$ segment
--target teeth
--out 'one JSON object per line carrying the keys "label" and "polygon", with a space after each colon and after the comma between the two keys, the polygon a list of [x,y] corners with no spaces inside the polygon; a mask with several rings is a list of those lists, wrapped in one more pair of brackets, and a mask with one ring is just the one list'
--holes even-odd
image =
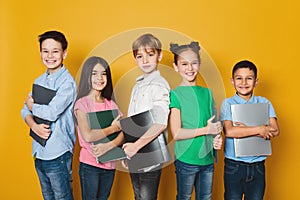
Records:
{"label": "teeth", "polygon": [[191,76],[195,74],[192,72],[188,72],[190,73],[186,73],[186,75]]}

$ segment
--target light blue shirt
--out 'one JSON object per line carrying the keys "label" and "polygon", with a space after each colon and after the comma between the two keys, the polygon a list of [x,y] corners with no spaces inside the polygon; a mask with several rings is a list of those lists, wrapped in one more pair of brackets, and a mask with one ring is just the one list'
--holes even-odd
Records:
{"label": "light blue shirt", "polygon": [[[269,117],[272,118],[276,118],[276,115],[273,107],[270,101],[267,99],[263,97],[259,96],[254,96],[254,93],[252,96],[248,102],[236,94],[233,97],[225,99],[222,103],[221,107],[220,116],[220,121],[223,121],[222,122],[226,120],[232,121],[231,105],[238,104],[246,104],[263,103],[267,103],[269,108]],[[225,157],[233,160],[247,162],[247,163],[251,163],[261,161],[266,159],[268,157],[264,156],[259,156],[239,157],[235,157],[234,148],[234,143],[233,138],[226,137],[225,144]]]}
{"label": "light blue shirt", "polygon": [[[30,111],[25,102],[21,114],[24,121],[27,115],[33,115],[47,120],[52,121],[51,126],[51,134],[47,142],[45,147],[41,146],[37,141],[33,140],[32,145],[32,155],[39,159],[45,160],[49,160],[54,159],[69,151],[69,152],[73,153],[73,150],[76,138],[75,131],[73,116],[73,107],[76,96],[76,84],[73,78],[67,69],[63,66],[60,70],[50,75],[47,71],[35,80],[34,83],[42,86],[56,91],[56,95],[51,101],[48,105],[33,104],[32,111]],[[28,134],[29,136],[29,129]]]}

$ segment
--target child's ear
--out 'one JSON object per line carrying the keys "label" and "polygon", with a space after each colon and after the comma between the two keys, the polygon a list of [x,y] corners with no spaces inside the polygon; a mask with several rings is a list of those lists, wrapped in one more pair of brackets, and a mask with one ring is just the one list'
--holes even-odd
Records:
{"label": "child's ear", "polygon": [[255,85],[254,85],[255,87],[258,83],[258,79],[259,81],[258,77],[255,81]]}
{"label": "child's ear", "polygon": [[232,78],[230,78],[231,83],[234,88],[234,79]]}
{"label": "child's ear", "polygon": [[178,67],[174,62],[173,64],[174,69],[177,73],[179,71]]}
{"label": "child's ear", "polygon": [[63,54],[63,59],[65,59],[68,53],[68,51],[66,49]]}
{"label": "child's ear", "polygon": [[163,55],[163,54],[161,51],[158,58],[159,63],[162,59]]}

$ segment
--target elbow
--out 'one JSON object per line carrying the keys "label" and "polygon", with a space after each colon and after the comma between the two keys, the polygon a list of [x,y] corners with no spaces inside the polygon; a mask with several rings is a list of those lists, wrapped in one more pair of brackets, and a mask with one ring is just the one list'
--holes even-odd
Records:
{"label": "elbow", "polygon": [[91,138],[86,136],[87,137],[82,137],[84,141],[89,143],[93,142]]}
{"label": "elbow", "polygon": [[176,135],[173,135],[173,138],[175,141],[180,140],[180,137],[178,137],[178,134],[174,134]]}
{"label": "elbow", "polygon": [[56,113],[49,113],[49,115],[41,117],[44,118],[52,122],[54,122],[61,116],[54,114]]}
{"label": "elbow", "polygon": [[84,141],[88,143],[95,142],[90,138],[84,138]]}
{"label": "elbow", "polygon": [[175,131],[172,131],[171,129],[172,136],[174,141],[175,140],[176,141],[182,139],[180,137],[179,130]]}
{"label": "elbow", "polygon": [[162,125],[161,128],[161,132],[165,131],[167,129],[167,125]]}
{"label": "elbow", "polygon": [[275,136],[279,136],[280,134],[280,130],[278,128],[277,131],[273,134],[274,138]]}
{"label": "elbow", "polygon": [[223,131],[226,137],[233,138],[235,137],[234,133],[232,131],[228,130],[225,131],[224,129]]}
{"label": "elbow", "polygon": [[154,124],[151,128],[156,134],[159,133],[159,134],[166,130],[167,129],[167,125],[161,124]]}
{"label": "elbow", "polygon": [[90,135],[92,134],[88,133],[81,133],[82,138],[85,142],[90,143],[95,141],[93,139]]}

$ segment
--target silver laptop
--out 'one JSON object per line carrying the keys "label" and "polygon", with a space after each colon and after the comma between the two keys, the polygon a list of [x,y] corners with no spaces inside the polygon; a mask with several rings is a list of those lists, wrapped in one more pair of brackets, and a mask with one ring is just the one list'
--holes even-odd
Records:
{"label": "silver laptop", "polygon": [[[264,124],[269,125],[269,112],[267,103],[258,103],[256,104],[241,104],[231,105],[232,117],[233,122],[240,122],[248,126],[259,126]],[[235,156],[237,157],[256,156],[267,155],[271,155],[272,151],[271,144],[270,140],[266,140],[263,138],[256,136],[249,136],[251,137],[239,138],[234,138]]]}

